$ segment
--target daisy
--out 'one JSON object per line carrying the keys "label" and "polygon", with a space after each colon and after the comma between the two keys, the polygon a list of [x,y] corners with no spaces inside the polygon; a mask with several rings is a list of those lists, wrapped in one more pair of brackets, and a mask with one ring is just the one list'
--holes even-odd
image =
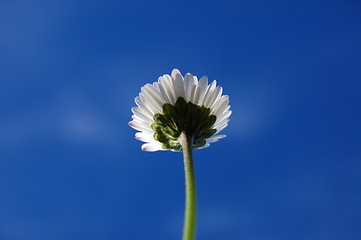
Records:
{"label": "daisy", "polygon": [[212,143],[226,136],[217,134],[227,126],[231,113],[229,103],[229,99],[227,95],[222,95],[222,88],[216,85],[216,80],[208,85],[208,77],[203,77],[199,79],[188,72],[183,78],[178,69],[174,69],[170,75],[164,75],[160,77],[157,82],[143,86],[139,95],[135,100],[137,107],[132,108],[133,115],[132,120],[129,125],[140,132],[135,133],[136,139],[143,141],[142,149],[146,151],[155,151],[162,150],[183,151],[184,161],[186,193],[186,202],[183,235],[183,240],[194,240],[196,225],[196,188],[192,149],[208,147]]}
{"label": "daisy", "polygon": [[142,145],[142,150],[147,151],[169,150],[176,151],[183,150],[179,138],[184,131],[192,140],[191,145],[193,149],[208,147],[212,143],[226,136],[217,134],[224,129],[228,124],[231,113],[228,95],[222,95],[222,87],[216,85],[216,80],[209,84],[206,76],[199,79],[188,72],[183,78],[178,69],[174,69],[170,75],[166,74],[160,77],[157,82],[143,86],[139,95],[135,100],[137,107],[132,108],[133,115],[132,120],[129,125],[140,132],[135,133],[135,138],[146,143]]}

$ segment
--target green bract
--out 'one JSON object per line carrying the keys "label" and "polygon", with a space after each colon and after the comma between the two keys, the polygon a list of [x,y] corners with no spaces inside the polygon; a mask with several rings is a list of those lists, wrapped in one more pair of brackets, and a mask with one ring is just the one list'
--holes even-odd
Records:
{"label": "green bract", "polygon": [[210,115],[210,109],[203,106],[198,106],[190,102],[186,102],[184,98],[179,97],[176,102],[175,106],[168,103],[165,103],[162,108],[163,110],[163,114],[156,114],[153,116],[154,122],[150,127],[154,130],[154,139],[162,143],[162,149],[182,150],[182,147],[178,140],[179,137],[182,132],[193,139],[192,146],[193,149],[203,147],[206,143],[205,139],[209,138],[217,132],[217,130],[211,128],[216,121],[216,115]]}

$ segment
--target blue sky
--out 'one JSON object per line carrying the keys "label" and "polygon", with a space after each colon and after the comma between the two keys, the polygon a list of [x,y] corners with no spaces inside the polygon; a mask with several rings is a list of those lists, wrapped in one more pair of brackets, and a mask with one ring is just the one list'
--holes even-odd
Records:
{"label": "blue sky", "polygon": [[134,101],[142,86],[177,67],[183,74],[190,72],[198,76],[207,75],[210,80],[216,79],[230,97],[233,114],[229,126],[223,131],[228,137],[204,150],[194,151],[198,190],[198,239],[217,240],[277,240],[298,239],[317,240],[360,239],[361,205],[361,17],[361,4],[356,1],[258,1],[1,1],[0,6],[0,133],[0,239],[15,240],[181,239],[184,205],[184,180],[181,154],[170,152],[147,153],[140,150],[141,142],[134,139],[135,131],[128,126]]}

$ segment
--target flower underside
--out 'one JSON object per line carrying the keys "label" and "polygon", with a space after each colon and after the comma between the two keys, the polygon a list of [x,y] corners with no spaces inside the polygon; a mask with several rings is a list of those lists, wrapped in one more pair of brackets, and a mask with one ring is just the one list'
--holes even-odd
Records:
{"label": "flower underside", "polygon": [[162,149],[170,149],[180,151],[182,147],[178,139],[183,131],[192,140],[192,149],[203,147],[207,144],[205,139],[209,138],[217,132],[217,130],[210,128],[213,126],[217,119],[215,115],[210,115],[210,109],[203,106],[196,105],[191,102],[186,102],[184,98],[179,97],[174,106],[166,102],[162,107],[163,113],[161,114],[156,114],[153,116],[154,122],[150,127],[154,130],[154,139],[162,143]]}

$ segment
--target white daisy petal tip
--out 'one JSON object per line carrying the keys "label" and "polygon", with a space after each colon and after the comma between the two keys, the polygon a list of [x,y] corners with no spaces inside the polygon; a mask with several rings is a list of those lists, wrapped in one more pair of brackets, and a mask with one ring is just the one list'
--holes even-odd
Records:
{"label": "white daisy petal tip", "polygon": [[178,138],[181,133],[186,133],[193,138],[192,148],[199,149],[209,147],[211,143],[215,142],[225,137],[225,135],[218,135],[228,124],[229,118],[231,114],[228,95],[222,95],[223,89],[219,86],[215,80],[208,84],[208,77],[204,76],[199,79],[188,72],[184,78],[178,69],[173,69],[170,75],[166,74],[158,78],[158,82],[151,84],[147,84],[142,87],[139,95],[134,99],[137,106],[131,109],[133,114],[132,119],[127,125],[139,131],[135,135],[135,139],[145,142],[142,146],[143,151],[152,152],[162,150],[181,151],[182,147]]}
{"label": "white daisy petal tip", "polygon": [[175,78],[177,74],[178,76],[178,74],[183,77],[179,69],[174,68],[171,73],[172,78]]}
{"label": "white daisy petal tip", "polygon": [[160,146],[158,144],[152,143],[145,143],[147,144],[143,144],[141,148],[144,151],[150,152],[154,152],[157,151],[162,150]]}

